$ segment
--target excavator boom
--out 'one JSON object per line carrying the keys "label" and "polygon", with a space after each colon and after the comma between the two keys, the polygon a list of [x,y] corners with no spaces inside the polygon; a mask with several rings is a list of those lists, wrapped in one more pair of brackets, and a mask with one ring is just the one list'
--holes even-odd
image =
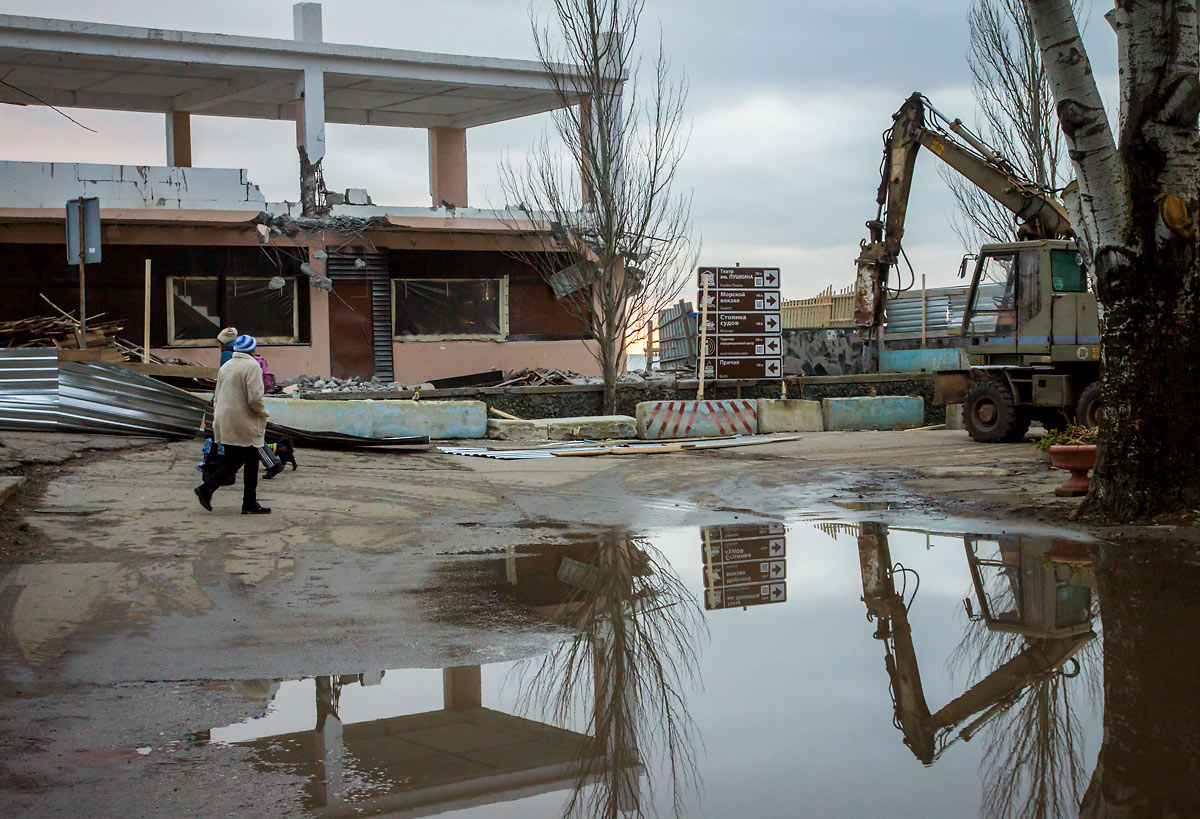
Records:
{"label": "excavator boom", "polygon": [[886,134],[882,175],[877,195],[878,212],[874,220],[867,222],[869,239],[863,242],[857,264],[855,324],[874,328],[881,323],[884,291],[891,268],[896,265],[902,250],[902,241],[909,197],[917,155],[923,146],[1013,214],[1018,224],[1018,236],[1031,239],[1068,238],[1073,236],[1067,211],[1052,192],[1023,177],[1002,157],[987,146],[958,120],[950,121],[934,109],[918,91],[910,97],[893,117],[893,125]]}

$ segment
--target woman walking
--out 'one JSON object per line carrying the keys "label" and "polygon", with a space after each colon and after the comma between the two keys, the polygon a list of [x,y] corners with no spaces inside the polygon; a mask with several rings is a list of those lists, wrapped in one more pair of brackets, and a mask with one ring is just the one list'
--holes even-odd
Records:
{"label": "woman walking", "polygon": [[241,334],[232,342],[233,353],[229,361],[220,367],[214,395],[213,441],[224,449],[224,460],[208,479],[194,490],[201,505],[210,512],[212,496],[219,486],[228,485],[239,469],[243,470],[242,514],[268,514],[272,510],[259,505],[256,494],[258,479],[258,448],[263,446],[268,414],[263,398],[264,392],[261,367],[252,354],[257,346],[256,338]]}

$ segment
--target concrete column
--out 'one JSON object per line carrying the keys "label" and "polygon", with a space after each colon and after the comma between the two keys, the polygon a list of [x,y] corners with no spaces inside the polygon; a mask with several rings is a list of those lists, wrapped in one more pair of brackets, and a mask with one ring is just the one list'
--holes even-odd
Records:
{"label": "concrete column", "polygon": [[429,128],[429,158],[430,192],[433,206],[467,207],[467,157],[465,129],[442,127]]}
{"label": "concrete column", "polygon": [[293,4],[294,39],[298,41],[311,42],[323,42],[323,30],[321,4],[317,2],[301,2]]}
{"label": "concrete column", "polygon": [[316,216],[317,172],[325,153],[324,91],[323,74],[320,70],[305,68],[297,84],[298,97],[296,119],[300,174],[300,195],[304,216]]}
{"label": "concrete column", "polygon": [[[587,169],[591,161],[592,141],[593,136],[592,127],[592,98],[590,94],[582,94],[579,105],[580,143],[580,154],[581,169]],[[585,206],[594,205],[594,195],[587,171],[581,171],[582,201]]]}
{"label": "concrete column", "polygon": [[168,112],[165,116],[166,136],[166,165],[176,167],[192,167],[192,153],[190,123],[190,113],[185,111]]}
{"label": "concrete column", "polygon": [[443,668],[443,709],[450,711],[481,707],[481,665]]}

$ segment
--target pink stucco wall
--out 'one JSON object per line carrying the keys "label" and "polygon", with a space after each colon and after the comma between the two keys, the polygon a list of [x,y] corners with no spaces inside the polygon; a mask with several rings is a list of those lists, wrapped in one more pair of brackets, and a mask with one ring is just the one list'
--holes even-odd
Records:
{"label": "pink stucco wall", "polygon": [[527,341],[505,342],[481,341],[430,341],[426,342],[398,342],[393,344],[395,377],[398,382],[411,384],[432,379],[445,378],[485,371],[490,369],[513,370],[528,368],[545,368],[569,370],[583,374],[599,375],[599,367],[590,349],[592,343],[580,341]]}

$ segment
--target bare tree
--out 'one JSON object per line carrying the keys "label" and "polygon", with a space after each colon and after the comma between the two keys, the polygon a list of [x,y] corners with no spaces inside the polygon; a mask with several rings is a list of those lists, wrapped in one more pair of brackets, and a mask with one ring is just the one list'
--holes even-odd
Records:
{"label": "bare tree", "polygon": [[1195,377],[1196,360],[1200,360],[1200,271],[1197,264],[1200,204],[1200,19],[1195,3],[1182,0],[1119,4],[1105,16],[1117,35],[1120,82],[1120,116],[1115,139],[1095,81],[1070,0],[1026,0],[1080,188],[1069,204],[1076,233],[1084,237],[1104,315],[1102,326],[1102,405],[1098,458],[1084,512],[1120,521],[1150,518],[1161,513],[1196,509],[1200,496],[1200,428],[1193,419],[1200,402],[1200,378]]}
{"label": "bare tree", "polygon": [[[1027,8],[1022,0],[975,0],[968,17],[970,40],[967,61],[973,81],[973,93],[980,112],[975,129],[986,142],[1009,161],[1022,176],[1047,189],[1060,189],[1071,177],[1071,170],[1053,105],[1053,98]],[[1016,224],[1010,212],[976,186],[944,166],[939,166],[939,173],[950,188],[959,207],[950,224],[968,251],[975,251],[983,243],[1016,241]],[[1071,0],[1072,7],[1077,7],[1080,0]]]}
{"label": "bare tree", "polygon": [[616,387],[627,347],[647,320],[675,300],[697,255],[690,220],[690,196],[673,192],[677,169],[688,141],[683,113],[687,90],[686,79],[674,77],[660,41],[648,78],[646,95],[636,92],[641,65],[636,56],[637,33],[645,0],[556,0],[549,22],[533,21],[536,53],[562,106],[553,115],[553,137],[547,133],[531,150],[523,168],[502,165],[500,176],[504,194],[528,220],[552,223],[556,252],[521,254],[552,286],[560,302],[580,320],[596,343],[594,352],[604,378],[604,412],[616,412]]}

